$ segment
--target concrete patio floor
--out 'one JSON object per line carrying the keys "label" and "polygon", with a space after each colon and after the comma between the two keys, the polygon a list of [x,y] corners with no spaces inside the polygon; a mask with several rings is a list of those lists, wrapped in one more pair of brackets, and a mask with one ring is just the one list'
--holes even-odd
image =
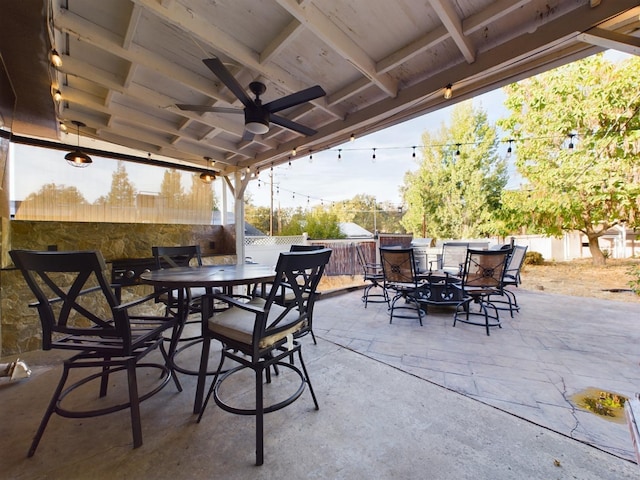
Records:
{"label": "concrete patio floor", "polygon": [[[265,465],[254,467],[254,418],[228,414],[211,403],[199,425],[191,413],[196,378],[180,375],[185,391],[178,394],[172,384],[142,404],[144,445],[132,450],[128,411],[79,421],[53,416],[34,457],[26,458],[28,447],[60,373],[59,353],[34,351],[21,356],[33,370],[32,378],[14,383],[0,383],[0,470],[2,478],[21,479],[129,478],[144,479],[210,478],[463,479],[639,478],[640,467],[635,464],[630,435],[626,423],[615,423],[575,407],[569,400],[572,395],[590,387],[631,396],[640,390],[640,304],[552,295],[521,290],[517,295],[523,310],[512,319],[503,312],[503,328],[486,335],[482,327],[463,324],[453,327],[451,310],[431,310],[422,327],[414,320],[397,319],[390,325],[385,305],[362,306],[359,291],[327,297],[316,304],[314,328],[319,345],[304,337],[304,354],[321,410],[315,411],[308,391],[293,405],[265,417]],[[197,352],[189,350],[181,361],[196,362]],[[285,374],[272,385],[289,384]]]}

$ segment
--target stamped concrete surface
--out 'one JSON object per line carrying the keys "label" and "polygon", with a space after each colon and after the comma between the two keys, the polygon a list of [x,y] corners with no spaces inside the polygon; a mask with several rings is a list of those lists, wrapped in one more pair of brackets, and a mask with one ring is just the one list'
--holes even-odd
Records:
{"label": "stamped concrete surface", "polygon": [[[25,458],[28,447],[60,373],[59,356],[53,352],[32,352],[21,357],[34,369],[31,379],[0,385],[0,477],[14,479],[158,479],[199,478],[472,479],[639,479],[640,467],[631,461],[630,436],[624,424],[615,424],[574,408],[567,399],[573,392],[591,385],[629,395],[640,389],[638,367],[638,332],[632,329],[640,316],[639,306],[617,302],[603,302],[523,292],[518,296],[524,309],[488,338],[482,328],[463,324],[452,328],[450,311],[431,312],[421,328],[410,320],[396,320],[390,326],[385,306],[377,305],[364,309],[358,291],[318,301],[315,312],[316,345],[307,337],[303,338],[306,362],[321,408],[316,412],[308,392],[288,408],[265,416],[265,465],[254,467],[254,419],[227,413],[211,403],[199,425],[191,412],[196,379],[180,374],[185,391],[178,394],[172,384],[142,404],[144,445],[133,450],[128,411],[91,419],[52,418],[34,458]],[[251,397],[251,378],[229,386],[239,402]],[[292,377],[284,372],[266,389],[275,395],[292,385]],[[68,400],[83,402],[96,396],[89,389]],[[196,363],[197,347],[185,353],[181,361]],[[156,381],[156,372],[140,373],[141,383]],[[116,388],[108,395],[110,399],[124,393]]]}
{"label": "stamped concrete surface", "polygon": [[501,312],[502,328],[494,328],[488,337],[483,327],[459,323],[453,328],[452,309],[430,307],[421,328],[416,320],[396,319],[390,325],[386,305],[369,304],[365,314],[353,306],[359,294],[355,292],[334,299],[321,309],[324,313],[315,330],[324,338],[431,382],[626,459],[636,461],[626,422],[616,423],[577,407],[571,400],[572,396],[591,388],[632,397],[640,390],[640,304],[549,294],[520,290],[517,297],[522,309],[511,318],[508,312]]}

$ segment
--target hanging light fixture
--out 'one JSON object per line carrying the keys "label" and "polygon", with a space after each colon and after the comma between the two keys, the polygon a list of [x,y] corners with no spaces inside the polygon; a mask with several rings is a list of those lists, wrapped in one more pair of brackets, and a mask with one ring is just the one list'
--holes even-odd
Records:
{"label": "hanging light fixture", "polygon": [[[214,172],[209,170],[200,174],[200,178],[203,183],[208,184],[212,183],[216,178],[216,176]],[[211,157],[204,157],[207,163],[207,167],[208,169],[214,166]]]}
{"label": "hanging light fixture", "polygon": [[452,84],[447,84],[444,90],[444,94],[443,95],[445,99],[450,99],[452,96]]}
{"label": "hanging light fixture", "polygon": [[73,151],[66,154],[64,158],[70,165],[79,168],[83,168],[88,166],[92,163],[92,159],[85,153],[80,150],[79,143],[79,128],[87,126],[82,122],[74,120],[70,123],[73,123],[77,128],[77,149]]}

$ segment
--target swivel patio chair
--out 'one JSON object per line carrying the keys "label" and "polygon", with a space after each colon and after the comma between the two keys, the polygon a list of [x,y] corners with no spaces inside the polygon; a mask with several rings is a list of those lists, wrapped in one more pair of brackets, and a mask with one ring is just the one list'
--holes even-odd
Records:
{"label": "swivel patio chair", "polygon": [[[201,301],[206,295],[213,293],[213,289],[197,287],[179,290],[171,289],[158,297],[159,301],[165,304],[165,311],[167,315],[173,315],[178,317],[178,333],[164,339],[172,342],[169,349],[169,355],[174,370],[184,374],[192,375],[198,373],[176,362],[177,357],[189,347],[199,344],[202,340],[200,319],[189,320],[189,314],[201,313]],[[156,263],[156,269],[163,269],[203,265],[200,247],[199,245],[188,245],[186,246],[152,246],[152,254]],[[184,333],[188,325],[195,325],[198,333]],[[228,307],[219,305],[216,309],[217,311]],[[181,346],[177,347],[180,341]]]}
{"label": "swivel patio chair", "polygon": [[[77,251],[73,252],[12,250],[10,256],[36,298],[36,302],[29,305],[38,309],[42,330],[42,350],[60,349],[77,353],[64,361],[62,374],[28,452],[28,456],[34,455],[52,413],[69,418],[84,418],[103,415],[126,409],[130,410],[134,449],[142,445],[140,403],[158,392],[173,378],[177,388],[181,391],[180,385],[170,369],[167,355],[163,348],[163,332],[176,326],[175,316],[132,315],[129,310],[147,303],[154,308],[155,293],[123,304],[119,303],[105,275],[106,266],[102,255],[96,251]],[[105,397],[108,389],[117,387],[114,383],[118,377],[112,375],[120,371],[127,371],[128,402],[81,410],[62,404],[69,394],[78,401],[80,394],[71,395],[77,388],[99,379],[99,397]],[[158,368],[162,374],[142,395],[138,393],[137,368]],[[158,348],[162,354],[163,363],[142,363],[142,359]],[[70,371],[83,369],[84,375],[79,379],[73,375],[73,380],[67,387]]]}
{"label": "swivel patio chair", "polygon": [[[292,289],[284,282],[283,282],[280,287],[277,295],[275,301],[278,305],[285,306],[296,301],[296,296]],[[324,249],[325,247],[321,245],[308,245],[294,244],[290,246],[290,252],[310,252]],[[304,328],[297,332],[295,336],[300,337],[310,333],[314,344],[318,344],[317,343],[313,329],[313,319],[311,314]],[[253,295],[265,298],[268,294],[268,290],[273,286],[269,283],[263,283],[254,287]],[[319,292],[314,292],[314,297],[310,300],[315,301]],[[304,272],[300,272],[303,274],[304,277]]]}
{"label": "swivel patio chair", "polygon": [[[264,424],[264,414],[285,408],[299,398],[308,384],[316,410],[319,408],[302,356],[302,345],[295,337],[305,326],[312,314],[316,289],[331,254],[330,248],[307,252],[285,252],[280,254],[276,267],[276,275],[273,285],[266,298],[256,297],[246,303],[236,298],[218,294],[213,295],[233,306],[228,310],[209,317],[208,302],[203,303],[203,321],[207,325],[202,352],[198,390],[205,380],[211,339],[218,340],[222,343],[222,354],[218,368],[203,405],[198,418],[200,422],[212,394],[216,404],[224,410],[235,414],[256,416],[256,465],[262,465],[264,460],[263,432]],[[243,408],[229,404],[229,399],[224,398],[219,389],[227,379],[246,368],[253,370],[255,377],[255,408]],[[277,366],[289,370],[299,377],[300,385],[290,397],[270,405],[264,406],[264,381],[271,383],[270,367],[279,375]],[[284,283],[294,292],[295,300],[284,307],[276,303],[277,292]],[[239,366],[223,372],[223,365],[227,359],[234,360]],[[293,364],[293,353],[298,353],[300,367]]]}
{"label": "swivel patio chair", "polygon": [[[390,323],[392,323],[394,316],[398,318],[417,318],[422,327],[422,318],[426,313],[421,304],[421,299],[423,295],[423,285],[416,273],[413,249],[400,247],[381,247],[380,252],[384,281],[383,285],[385,290],[395,292],[389,303]],[[401,300],[405,301],[401,304],[397,304]]]}
{"label": "swivel patio chair", "polygon": [[[365,308],[367,308],[368,303],[385,303],[389,304],[389,297],[387,292],[383,285],[384,283],[384,274],[382,270],[382,265],[378,263],[372,263],[367,261],[364,249],[361,244],[356,244],[355,246],[358,262],[362,270],[364,281],[369,283],[365,286],[361,299],[364,303]],[[370,293],[373,288],[380,289],[380,293]]]}
{"label": "swivel patio chair", "polygon": [[489,296],[489,300],[500,310],[509,310],[512,318],[514,312],[518,312],[520,308],[514,291],[509,289],[510,286],[517,287],[521,282],[520,273],[526,256],[527,246],[515,245],[508,259],[503,280],[503,290],[502,292],[504,299],[496,299],[494,294]]}
{"label": "swivel patio chair", "polygon": [[441,258],[437,261],[430,262],[430,269],[433,270],[435,265],[435,269],[448,273],[452,275],[461,276],[466,257],[466,253],[469,246],[469,242],[446,242],[443,244]]}
{"label": "swivel patio chair", "polygon": [[[462,291],[463,298],[455,308],[453,327],[458,321],[469,324],[485,326],[487,335],[490,335],[490,327],[501,327],[498,309],[488,298],[492,295],[503,295],[503,280],[506,264],[512,250],[480,250],[468,249],[461,283],[459,287]],[[478,311],[472,311],[471,302],[478,306]]]}
{"label": "swivel patio chair", "polygon": [[[198,266],[202,266],[202,262],[201,253],[199,245],[192,245],[188,246],[152,246],[152,252],[156,265],[156,269],[161,269],[191,266],[193,262]],[[200,297],[208,292],[203,289],[189,289],[184,292],[179,292],[175,290],[170,290],[166,295],[161,298],[166,307],[168,312],[178,309],[179,305],[179,297],[183,298],[188,307],[187,313],[199,312],[199,306]]]}

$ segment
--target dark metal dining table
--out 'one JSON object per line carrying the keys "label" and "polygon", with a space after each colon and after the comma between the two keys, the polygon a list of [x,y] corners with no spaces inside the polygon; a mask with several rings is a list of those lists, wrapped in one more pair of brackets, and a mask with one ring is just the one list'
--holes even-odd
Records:
{"label": "dark metal dining table", "polygon": [[[221,288],[227,291],[236,286],[245,286],[274,281],[276,273],[273,266],[258,264],[234,264],[232,265],[212,265],[163,269],[146,272],[140,275],[140,282],[158,287],[164,287],[178,290],[178,303],[180,310],[178,314],[183,325],[188,315],[188,307],[185,302],[184,293],[186,289],[199,287],[210,288]],[[194,404],[194,414],[199,413],[202,405],[205,380],[206,376],[193,371],[192,375],[198,373],[198,379]],[[175,347],[179,338],[172,338],[172,342],[170,359],[173,363],[173,356],[176,351]],[[203,335],[206,327],[205,320],[201,326]],[[173,334],[179,336],[181,329]]]}

